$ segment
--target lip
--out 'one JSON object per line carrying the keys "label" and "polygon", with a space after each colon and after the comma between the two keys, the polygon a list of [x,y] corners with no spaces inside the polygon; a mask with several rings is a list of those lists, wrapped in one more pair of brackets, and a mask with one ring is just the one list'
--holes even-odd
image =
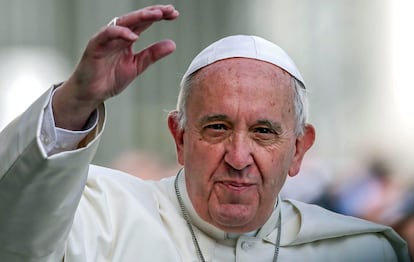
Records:
{"label": "lip", "polygon": [[246,183],[231,181],[222,181],[218,183],[218,184],[224,187],[229,190],[234,191],[243,191],[249,189],[255,185],[251,183]]}

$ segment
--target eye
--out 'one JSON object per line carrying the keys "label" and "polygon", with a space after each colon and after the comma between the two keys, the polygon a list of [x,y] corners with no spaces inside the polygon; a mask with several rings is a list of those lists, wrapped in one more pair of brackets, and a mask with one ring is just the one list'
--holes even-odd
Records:
{"label": "eye", "polygon": [[206,124],[202,129],[202,137],[207,141],[211,143],[217,143],[221,141],[227,137],[231,132],[230,127],[225,123],[212,123],[210,124]]}
{"label": "eye", "polygon": [[258,127],[254,129],[255,134],[256,133],[263,134],[275,134],[275,131],[267,127]]}
{"label": "eye", "polygon": [[227,130],[227,129],[226,125],[221,123],[216,123],[218,124],[212,124],[208,125],[205,127],[206,129],[219,130]]}
{"label": "eye", "polygon": [[265,145],[267,145],[275,143],[279,140],[279,135],[277,131],[272,128],[268,126],[258,126],[253,128],[252,128],[251,132],[252,134],[252,138],[258,142],[259,143]]}

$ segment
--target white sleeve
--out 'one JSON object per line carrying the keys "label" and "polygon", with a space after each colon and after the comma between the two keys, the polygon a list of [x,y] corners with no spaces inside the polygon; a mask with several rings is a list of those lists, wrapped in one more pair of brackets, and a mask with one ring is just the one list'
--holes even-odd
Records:
{"label": "white sleeve", "polygon": [[[50,104],[52,90],[50,89],[41,96],[23,113],[0,132],[0,261],[62,261],[68,236],[73,224],[74,217],[86,183],[90,164],[96,152],[103,130],[105,118],[105,109],[103,103],[99,108],[99,117],[97,127],[87,134],[76,149],[62,152],[49,156],[45,154],[41,139],[42,128],[54,127],[53,122],[45,120],[44,111]],[[58,131],[52,128],[56,138]],[[44,135],[44,140],[49,136]],[[77,144],[76,140],[71,142]]]}
{"label": "white sleeve", "polygon": [[53,115],[52,101],[55,90],[52,94],[48,105],[45,109],[42,124],[40,136],[40,141],[41,141],[44,153],[49,156],[65,151],[68,151],[76,149],[80,141],[90,132],[96,127],[98,121],[99,115],[97,110],[92,114],[84,130],[78,131],[73,131],[60,128],[56,127]]}

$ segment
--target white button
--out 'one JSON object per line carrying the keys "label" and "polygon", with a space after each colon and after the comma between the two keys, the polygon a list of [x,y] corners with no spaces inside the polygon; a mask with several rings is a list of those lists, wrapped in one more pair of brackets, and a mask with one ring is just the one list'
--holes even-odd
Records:
{"label": "white button", "polygon": [[40,138],[42,142],[46,145],[47,145],[51,142],[50,141],[49,137],[43,135],[42,134]]}
{"label": "white button", "polygon": [[67,143],[59,143],[54,146],[56,149],[65,149],[69,146],[68,145]]}
{"label": "white button", "polygon": [[247,250],[253,248],[254,244],[253,242],[244,241],[241,243],[241,247],[243,250]]}

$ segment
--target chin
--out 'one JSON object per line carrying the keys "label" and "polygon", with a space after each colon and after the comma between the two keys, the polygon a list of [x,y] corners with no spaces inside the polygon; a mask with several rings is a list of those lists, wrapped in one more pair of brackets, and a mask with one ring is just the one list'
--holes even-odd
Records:
{"label": "chin", "polygon": [[224,230],[229,232],[240,233],[250,231],[255,229],[253,223],[256,218],[255,215],[258,213],[243,205],[237,204],[227,204],[222,207],[220,211],[212,215],[212,217],[215,222],[216,226]]}

